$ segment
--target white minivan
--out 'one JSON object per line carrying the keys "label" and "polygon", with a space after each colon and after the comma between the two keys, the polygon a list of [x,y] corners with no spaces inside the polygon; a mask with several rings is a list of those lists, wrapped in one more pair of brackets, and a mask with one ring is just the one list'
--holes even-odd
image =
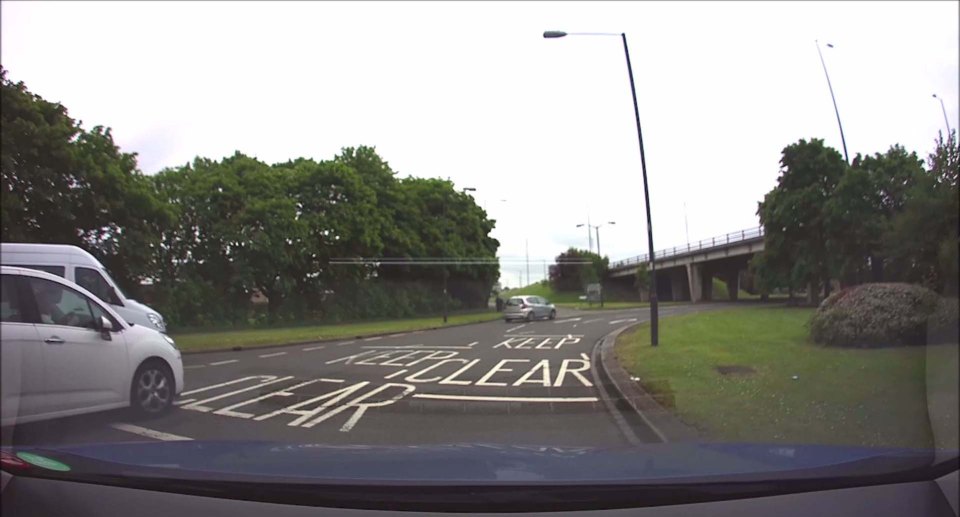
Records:
{"label": "white minivan", "polygon": [[111,307],[88,291],[58,276],[33,269],[2,266],[0,270],[0,362],[2,368],[0,395],[0,427],[130,406],[140,416],[157,416],[170,409],[184,385],[182,358],[171,337],[145,326],[127,325]]}
{"label": "white minivan", "polygon": [[43,271],[59,276],[79,285],[110,305],[126,322],[145,326],[166,333],[166,325],[162,316],[150,307],[126,297],[104,267],[94,256],[77,246],[56,244],[12,243],[0,243],[0,265],[27,268]]}

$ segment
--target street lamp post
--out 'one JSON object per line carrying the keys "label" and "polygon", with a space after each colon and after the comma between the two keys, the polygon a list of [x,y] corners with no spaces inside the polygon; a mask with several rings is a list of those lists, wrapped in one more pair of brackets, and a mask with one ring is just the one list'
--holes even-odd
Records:
{"label": "street lamp post", "polygon": [[[445,325],[448,321],[448,281],[449,273],[448,266],[444,263],[443,270],[443,322]],[[448,204],[445,200],[444,205],[444,218],[446,223],[448,219]],[[468,187],[461,189],[461,193],[476,191],[476,189],[472,187]]]}
{"label": "street lamp post", "polygon": [[[582,224],[578,224],[577,227],[579,228],[584,226],[588,226],[588,232],[589,234],[591,227],[594,231],[596,236],[597,250],[597,254],[602,261],[602,254],[600,246],[600,235],[599,230],[604,224],[596,225],[592,225],[586,222],[586,225]],[[604,305],[604,300],[602,280],[604,279],[600,275],[599,282],[601,284],[600,299],[600,307],[602,308]],[[606,224],[614,225],[617,223],[613,221],[609,221]]]}
{"label": "street lamp post", "polygon": [[944,118],[948,133],[948,138],[950,137],[951,131],[947,115],[944,104],[943,99],[934,93],[931,97],[938,99],[941,105],[942,110]]}
{"label": "street lamp post", "polygon": [[[815,40],[818,52],[825,74],[832,100],[840,132],[844,153],[845,161],[850,164],[844,135],[837,105],[829,76],[819,44],[819,41]],[[833,48],[833,44],[827,43],[828,48]]]}
{"label": "street lamp post", "polygon": [[[650,314],[651,342],[652,346],[658,346],[658,310],[655,255],[654,250],[650,201],[644,148],[635,85],[626,37],[624,33],[620,33],[625,55],[630,83],[640,152],[646,211],[651,283],[652,287],[650,291]],[[543,38],[561,38],[569,34],[561,31],[547,31],[543,33]],[[614,33],[572,33],[568,35],[599,36],[618,36]]]}

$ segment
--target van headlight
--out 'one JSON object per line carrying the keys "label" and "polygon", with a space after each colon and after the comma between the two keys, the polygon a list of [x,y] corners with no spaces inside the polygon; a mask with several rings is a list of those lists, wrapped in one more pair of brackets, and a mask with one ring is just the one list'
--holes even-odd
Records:
{"label": "van headlight", "polygon": [[165,334],[162,334],[163,337],[168,344],[174,348],[174,349],[179,350],[175,343],[175,341],[169,336]]}
{"label": "van headlight", "polygon": [[166,331],[165,330],[165,325],[162,318],[159,314],[152,313],[148,313],[147,316],[149,320],[156,328],[162,332]]}

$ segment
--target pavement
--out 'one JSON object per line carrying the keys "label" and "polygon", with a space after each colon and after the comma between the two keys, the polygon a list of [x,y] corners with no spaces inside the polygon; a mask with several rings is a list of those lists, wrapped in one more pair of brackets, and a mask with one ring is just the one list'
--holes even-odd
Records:
{"label": "pavement", "polygon": [[[329,342],[247,350],[184,355],[185,389],[168,414],[147,420],[132,420],[129,411],[120,410],[3,428],[3,445],[47,445],[155,440],[260,440],[295,443],[406,445],[477,443],[523,445],[613,447],[630,445],[654,435],[637,416],[620,414],[625,405],[616,403],[617,390],[603,383],[594,363],[595,346],[611,332],[649,319],[649,308],[602,311],[559,310],[556,320],[505,323],[501,320],[456,327]],[[712,305],[680,305],[661,308],[661,318],[708,309]]]}

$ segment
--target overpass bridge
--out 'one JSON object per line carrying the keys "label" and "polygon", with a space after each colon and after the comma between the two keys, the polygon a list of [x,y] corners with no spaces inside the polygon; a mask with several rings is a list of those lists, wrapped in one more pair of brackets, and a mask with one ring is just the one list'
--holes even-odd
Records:
{"label": "overpass bridge", "polygon": [[[713,278],[717,277],[726,283],[730,300],[736,300],[740,289],[742,273],[746,271],[753,256],[764,249],[763,227],[755,227],[734,232],[681,246],[660,250],[655,253],[657,272],[657,296],[661,301],[707,301],[713,299]],[[632,288],[636,269],[641,263],[649,264],[649,256],[646,254],[609,263],[609,281],[627,288]]]}

